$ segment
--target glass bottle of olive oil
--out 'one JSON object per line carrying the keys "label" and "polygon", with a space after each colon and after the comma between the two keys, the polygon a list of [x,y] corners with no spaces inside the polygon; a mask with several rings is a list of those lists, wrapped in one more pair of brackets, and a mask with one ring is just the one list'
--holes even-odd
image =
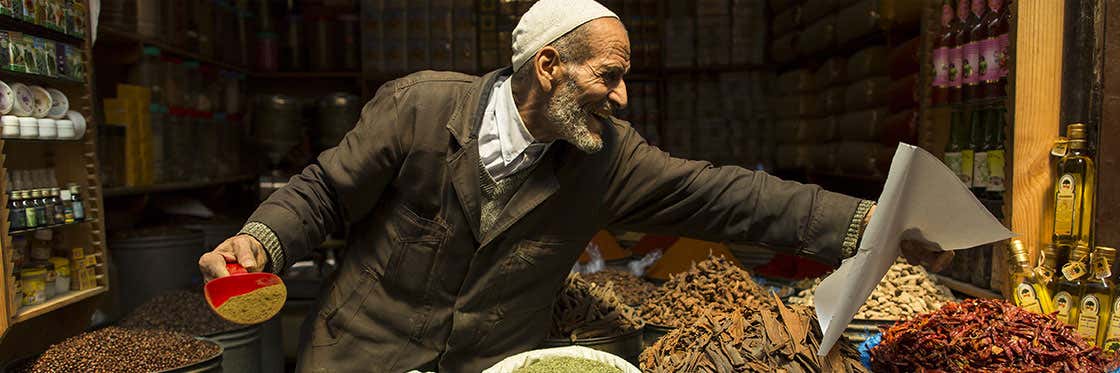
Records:
{"label": "glass bottle of olive oil", "polygon": [[1092,254],[1091,276],[1083,281],[1084,290],[1079,305],[1077,332],[1092,345],[1099,345],[1103,344],[1112,307],[1112,292],[1114,285],[1111,279],[1111,267],[1116,255],[1116,250],[1111,248],[1099,247]]}
{"label": "glass bottle of olive oil", "polygon": [[[1109,316],[1107,326],[1103,332],[1103,341],[1100,347],[1107,352],[1114,353],[1120,350],[1120,290],[1114,286],[1112,289],[1112,294],[1111,312]],[[1114,260],[1117,251],[1115,248],[1103,247],[1097,247],[1098,252],[1104,251],[1111,254]]]}
{"label": "glass bottle of olive oil", "polygon": [[1057,313],[1057,318],[1064,323],[1071,326],[1076,326],[1078,319],[1078,313],[1081,300],[1083,278],[1088,273],[1086,262],[1089,257],[1089,250],[1087,245],[1079,245],[1071,252],[1069,262],[1062,266],[1062,275],[1054,288],[1053,305]]}
{"label": "glass bottle of olive oil", "polygon": [[1013,299],[1016,305],[1029,311],[1040,314],[1047,314],[1053,311],[1049,291],[1030,263],[1027,251],[1021,240],[1013,240],[1010,245],[1011,271],[1011,283],[1014,287],[1014,295]]}
{"label": "glass bottle of olive oil", "polygon": [[1095,168],[1087,147],[1086,125],[1078,123],[1067,126],[1067,134],[1069,138],[1069,151],[1058,161],[1054,191],[1054,225],[1053,238],[1054,242],[1073,246],[1081,244],[1088,245],[1092,242],[1091,238],[1092,214],[1095,184]]}

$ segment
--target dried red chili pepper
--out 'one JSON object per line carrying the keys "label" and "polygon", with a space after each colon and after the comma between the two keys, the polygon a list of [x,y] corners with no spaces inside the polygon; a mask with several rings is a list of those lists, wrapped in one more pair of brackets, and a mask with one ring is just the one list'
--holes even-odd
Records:
{"label": "dried red chili pepper", "polygon": [[1098,348],[1089,346],[1072,328],[1058,322],[1053,315],[1040,315],[1024,310],[1004,301],[971,299],[962,302],[947,304],[937,311],[921,315],[910,320],[885,327],[882,342],[870,351],[873,370],[879,372],[902,372],[906,371],[929,372],[956,371],[985,372],[1050,372],[1057,371],[1102,372],[1115,368],[1119,364],[1115,356],[1105,354]]}

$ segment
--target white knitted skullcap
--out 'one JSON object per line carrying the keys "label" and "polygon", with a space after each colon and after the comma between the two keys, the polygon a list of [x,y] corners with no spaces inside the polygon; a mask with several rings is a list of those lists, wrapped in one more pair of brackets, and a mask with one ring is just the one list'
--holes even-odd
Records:
{"label": "white knitted skullcap", "polygon": [[578,27],[594,19],[610,17],[618,19],[617,15],[595,0],[539,0],[522,17],[512,33],[512,65],[515,71],[519,69],[541,49]]}

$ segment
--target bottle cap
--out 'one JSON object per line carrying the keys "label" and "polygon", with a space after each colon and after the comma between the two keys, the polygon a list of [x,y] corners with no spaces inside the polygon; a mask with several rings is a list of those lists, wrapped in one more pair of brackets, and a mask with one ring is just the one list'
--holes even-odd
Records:
{"label": "bottle cap", "polygon": [[1101,246],[1097,246],[1095,250],[1097,254],[1107,258],[1114,258],[1118,251],[1114,248]]}
{"label": "bottle cap", "polygon": [[1022,266],[1029,265],[1029,256],[1027,251],[1022,241],[1020,240],[1013,240],[1009,246],[1014,262]]}
{"label": "bottle cap", "polygon": [[1071,261],[1079,261],[1085,259],[1090,253],[1090,249],[1087,245],[1082,243],[1078,243],[1075,247],[1071,253],[1070,258]]}
{"label": "bottle cap", "polygon": [[1081,123],[1074,123],[1067,126],[1067,136],[1072,140],[1086,140],[1086,126]]}

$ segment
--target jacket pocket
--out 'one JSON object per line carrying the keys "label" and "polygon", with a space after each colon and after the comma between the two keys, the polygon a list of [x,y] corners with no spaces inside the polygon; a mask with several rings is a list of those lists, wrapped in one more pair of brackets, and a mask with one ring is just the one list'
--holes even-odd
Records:
{"label": "jacket pocket", "polygon": [[451,231],[443,224],[437,221],[421,217],[402,204],[396,211],[389,224],[389,230],[393,243],[393,252],[390,257],[386,271],[390,275],[385,280],[386,287],[391,289],[394,295],[410,297],[409,301],[417,300],[426,293],[437,257]]}
{"label": "jacket pocket", "polygon": [[312,346],[318,347],[334,345],[351,323],[353,319],[358,313],[367,296],[371,291],[374,284],[380,279],[380,275],[368,267],[362,266],[356,281],[343,282],[341,277],[346,274],[340,274],[340,278],[334,283],[322,308],[313,322],[311,341]]}
{"label": "jacket pocket", "polygon": [[563,274],[568,272],[574,263],[574,257],[567,252],[567,241],[558,239],[524,240],[516,244],[513,254],[506,260],[503,279],[503,303],[501,309],[502,315],[539,311],[543,309],[550,308],[563,282]]}

